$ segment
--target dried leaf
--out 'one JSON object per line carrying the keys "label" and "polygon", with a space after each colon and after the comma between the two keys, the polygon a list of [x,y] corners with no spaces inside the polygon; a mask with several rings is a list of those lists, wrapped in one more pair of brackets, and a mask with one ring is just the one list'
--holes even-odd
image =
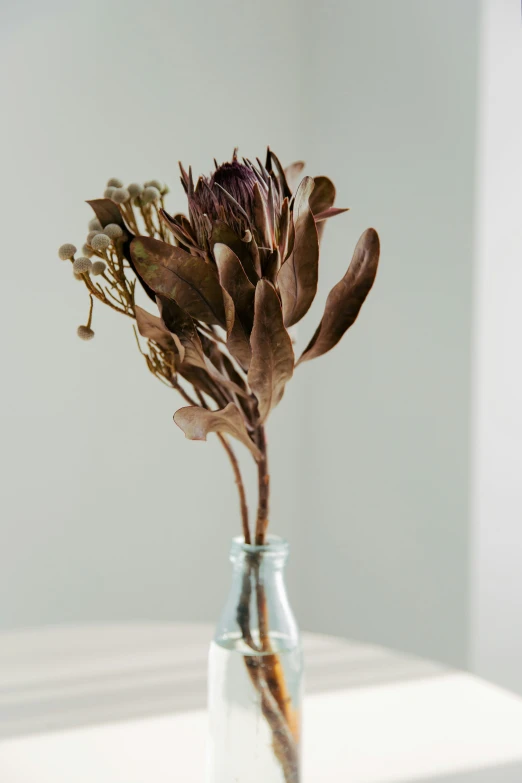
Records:
{"label": "dried leaf", "polygon": [[258,401],[260,417],[263,422],[272,408],[276,406],[282,398],[286,382],[292,377],[294,365],[294,355],[291,340],[284,326],[281,306],[277,293],[270,282],[264,279],[256,286],[254,324],[251,336],[252,357],[248,374],[248,382]]}
{"label": "dried leaf", "polygon": [[217,243],[214,247],[214,251],[220,282],[223,288],[230,296],[234,306],[235,314],[231,328],[227,329],[227,345],[231,353],[245,369],[250,365],[251,351],[249,337],[253,324],[255,288],[247,277],[239,259],[228,245]]}
{"label": "dried leaf", "polygon": [[274,173],[280,185],[281,194],[283,198],[290,197],[292,193],[286,179],[285,171],[275,153],[268,148],[267,151],[266,168],[269,173]]}
{"label": "dried leaf", "polygon": [[336,194],[336,190],[332,181],[327,176],[319,176],[314,178],[315,187],[309,201],[311,210],[315,215],[328,209],[333,206]]}
{"label": "dried leaf", "polygon": [[306,164],[302,161],[298,161],[291,164],[285,168],[284,172],[285,176],[288,186],[293,194],[296,190],[300,180],[300,176]]}
{"label": "dried leaf", "polygon": [[306,314],[317,292],[319,249],[317,230],[312,212],[309,205],[309,200],[314,188],[314,182],[312,178],[306,176],[302,181],[295,196],[293,210],[294,239],[292,252],[281,268],[278,277],[278,282],[281,294],[285,326],[289,327],[295,324]]}
{"label": "dried leaf", "polygon": [[352,260],[348,269],[342,280],[333,288],[328,296],[323,317],[312,339],[300,358],[299,363],[323,355],[337,344],[350,326],[354,323],[365,300],[373,284],[377,272],[380,249],[379,237],[375,229],[371,228],[365,231],[357,243]]}
{"label": "dried leaf", "polygon": [[249,436],[241,413],[234,403],[229,403],[223,410],[213,411],[194,406],[185,407],[178,410],[174,415],[174,421],[183,431],[187,439],[196,440],[206,440],[209,433],[213,432],[231,435],[245,445],[251,452],[257,461],[261,459],[261,453]]}
{"label": "dried leaf", "polygon": [[117,204],[109,199],[96,199],[87,201],[93,210],[96,216],[104,228],[109,224],[113,223],[118,225],[127,232],[131,233],[127,227],[120,209]]}
{"label": "dried leaf", "polygon": [[235,254],[239,259],[246,275],[252,284],[255,285],[261,276],[261,271],[257,246],[253,239],[248,243],[244,242],[227,224],[221,221],[215,221],[212,226],[211,245],[224,244],[228,246]]}
{"label": "dried leaf", "polygon": [[258,232],[262,248],[271,248],[269,218],[265,206],[265,201],[263,197],[258,183],[256,182],[253,188],[253,201],[254,223]]}
{"label": "dried leaf", "polygon": [[150,313],[138,306],[135,306],[135,312],[137,325],[140,335],[147,339],[152,340],[165,350],[174,352],[176,345],[172,336],[161,318]]}
{"label": "dried leaf", "polygon": [[189,254],[180,248],[149,237],[136,237],[131,244],[131,254],[139,274],[152,289],[158,294],[174,300],[181,308],[194,318],[208,324],[226,325],[226,314],[223,293],[214,267],[200,258]]}
{"label": "dried leaf", "polygon": [[317,224],[318,223],[322,222],[332,217],[336,216],[350,210],[347,208],[340,208],[330,207],[324,211],[313,215]]}

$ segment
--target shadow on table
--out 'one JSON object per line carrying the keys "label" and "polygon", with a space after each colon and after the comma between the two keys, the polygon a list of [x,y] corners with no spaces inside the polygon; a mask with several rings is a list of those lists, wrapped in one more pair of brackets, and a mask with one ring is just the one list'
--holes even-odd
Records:
{"label": "shadow on table", "polygon": [[418,778],[401,781],[399,783],[521,783],[522,779],[522,760],[518,763],[496,766],[485,769],[480,769],[457,773],[448,773],[441,776],[418,779]]}
{"label": "shadow on table", "polygon": [[[208,626],[117,626],[39,629],[0,635],[0,738],[9,737],[200,709],[206,705],[206,659],[211,630]],[[377,647],[344,641],[330,637],[305,634],[306,688],[309,693],[374,686],[387,683],[439,676],[445,672],[444,667]]]}

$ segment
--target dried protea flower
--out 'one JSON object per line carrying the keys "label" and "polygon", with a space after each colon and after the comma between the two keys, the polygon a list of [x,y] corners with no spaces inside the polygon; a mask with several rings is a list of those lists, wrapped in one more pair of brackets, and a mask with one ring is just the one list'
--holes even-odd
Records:
{"label": "dried protea flower", "polygon": [[114,190],[111,198],[115,203],[120,204],[126,203],[130,198],[130,193],[126,188],[120,187]]}
{"label": "dried protea flower", "polygon": [[144,190],[141,197],[144,204],[147,204],[159,200],[161,195],[160,190],[154,186],[150,185],[144,188]]}
{"label": "dried protea flower", "polygon": [[90,272],[92,268],[93,264],[89,257],[78,257],[73,264],[73,270],[74,274],[79,275]]}
{"label": "dried protea flower", "polygon": [[77,330],[77,334],[82,340],[87,341],[92,340],[95,334],[93,330],[89,326],[80,325]]}
{"label": "dried protea flower", "polygon": [[138,183],[132,183],[128,185],[127,190],[129,191],[131,198],[135,198],[140,195],[143,192],[144,186]]}
{"label": "dried protea flower", "polygon": [[118,225],[113,223],[105,226],[102,232],[112,239],[119,238],[123,236],[123,232],[122,228]]}
{"label": "dried protea flower", "polygon": [[100,233],[92,238],[91,243],[91,247],[96,251],[101,252],[107,249],[111,242],[110,238],[104,233]]}
{"label": "dried protea flower", "polygon": [[107,183],[107,187],[119,188],[123,188],[123,183],[120,179],[116,178],[110,178]]}
{"label": "dried protea flower", "polygon": [[58,255],[61,260],[69,260],[73,258],[77,250],[77,249],[73,244],[69,243],[65,243],[59,247],[58,251]]}
{"label": "dried protea flower", "polygon": [[95,276],[101,275],[105,272],[106,268],[106,263],[100,260],[95,260],[92,265],[91,274]]}

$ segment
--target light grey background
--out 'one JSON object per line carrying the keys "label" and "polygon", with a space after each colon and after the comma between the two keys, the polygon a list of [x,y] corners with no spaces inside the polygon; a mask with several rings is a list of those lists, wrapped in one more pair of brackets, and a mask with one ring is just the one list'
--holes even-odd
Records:
{"label": "light grey background", "polygon": [[[356,326],[333,354],[299,369],[270,425],[273,484],[273,529],[291,538],[294,552],[289,572],[293,601],[303,627],[381,643],[465,667],[475,660],[470,626],[475,591],[472,433],[470,429],[471,359],[481,317],[473,303],[477,263],[476,219],[482,147],[478,148],[485,84],[484,41],[479,0],[329,0],[321,4],[289,2],[184,2],[97,0],[72,4],[54,1],[44,5],[25,3],[3,9],[0,63],[6,78],[2,86],[3,216],[2,310],[3,336],[0,627],[138,619],[214,619],[227,589],[227,540],[238,531],[237,503],[229,468],[216,443],[188,444],[171,422],[178,400],[149,376],[137,352],[128,322],[97,307],[93,343],[79,343],[74,331],[86,318],[88,299],[54,251],[65,240],[81,245],[90,214],[83,200],[100,195],[108,176],[134,180],[162,177],[172,186],[171,207],[184,206],[175,168],[179,158],[203,173],[238,146],[248,156],[262,155],[268,142],[284,161],[305,157],[309,173],[328,173],[338,184],[338,201],[352,210],[327,226],[319,297],[298,338],[303,345],[317,322],[328,289],[343,275],[360,231],[373,224],[381,234],[384,254],[377,284]],[[487,2],[499,12],[499,54],[504,28],[517,24],[516,1]],[[510,645],[509,611],[502,645]],[[503,571],[500,552],[490,579]],[[498,660],[487,669],[489,677],[498,677]],[[481,634],[488,635],[490,620],[484,615]]]}

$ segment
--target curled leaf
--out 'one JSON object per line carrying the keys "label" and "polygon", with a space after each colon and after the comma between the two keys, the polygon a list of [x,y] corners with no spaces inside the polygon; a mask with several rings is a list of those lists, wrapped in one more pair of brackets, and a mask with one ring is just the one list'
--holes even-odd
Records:
{"label": "curled leaf", "polygon": [[302,181],[295,195],[292,217],[293,218],[294,236],[292,252],[279,271],[278,280],[281,295],[285,326],[289,327],[298,322],[306,313],[311,305],[317,291],[319,251],[318,235],[314,217],[310,208],[309,201],[314,188],[314,182],[312,178],[306,176]]}
{"label": "curled leaf", "polygon": [[180,248],[150,237],[135,237],[131,244],[131,254],[139,275],[157,294],[172,299],[184,310],[195,319],[211,324],[226,325],[226,312],[222,290],[214,267],[199,257],[190,255]]}
{"label": "curled leaf", "polygon": [[332,217],[336,216],[350,210],[347,208],[339,208],[331,207],[321,212],[313,215],[317,224],[318,223],[322,222]]}
{"label": "curled leaf", "polygon": [[228,246],[235,254],[239,259],[248,278],[254,286],[261,276],[261,270],[259,256],[259,252],[254,239],[249,242],[243,241],[227,224],[221,221],[215,221],[212,226],[211,245],[224,244]]}
{"label": "curled leaf", "polygon": [[212,411],[194,406],[190,406],[179,409],[174,415],[174,421],[183,431],[187,439],[196,440],[206,440],[209,433],[213,432],[230,435],[245,445],[251,452],[256,460],[260,460],[262,455],[257,447],[250,438],[240,411],[234,403],[229,403],[223,410]]}
{"label": "curled leaf", "polygon": [[176,344],[172,336],[161,318],[155,316],[138,306],[135,306],[136,323],[141,336],[147,339],[152,340],[165,350],[175,352]]}
{"label": "curled leaf", "polygon": [[375,280],[378,266],[380,247],[378,234],[373,228],[369,228],[363,233],[356,246],[350,266],[342,279],[330,292],[327,299],[323,317],[311,341],[299,359],[299,363],[323,355],[337,344],[347,330],[354,323],[365,300]]}
{"label": "curled leaf", "polygon": [[302,161],[298,161],[291,164],[285,168],[284,172],[287,184],[291,192],[294,193],[298,186],[301,173],[305,167],[305,163]]}
{"label": "curled leaf", "polygon": [[292,377],[294,365],[294,355],[291,340],[284,326],[280,301],[274,288],[268,280],[262,279],[256,287],[254,324],[251,336],[252,357],[248,373],[248,382],[258,401],[260,417],[263,422],[272,408],[276,406],[282,398],[286,382]]}

